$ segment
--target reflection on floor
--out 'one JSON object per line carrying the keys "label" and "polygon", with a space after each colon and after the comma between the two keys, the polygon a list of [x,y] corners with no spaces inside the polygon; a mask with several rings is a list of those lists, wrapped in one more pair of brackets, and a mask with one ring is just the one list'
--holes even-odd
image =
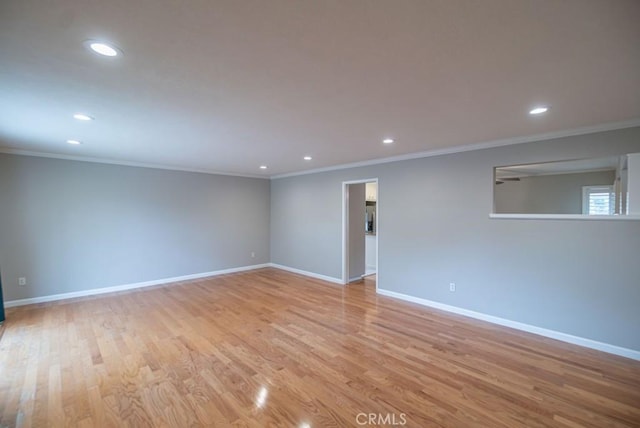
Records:
{"label": "reflection on floor", "polygon": [[371,274],[373,275],[369,275],[365,276],[360,280],[349,283],[350,286],[364,286],[368,293],[370,291],[374,293],[375,293],[376,287],[377,275],[375,274]]}

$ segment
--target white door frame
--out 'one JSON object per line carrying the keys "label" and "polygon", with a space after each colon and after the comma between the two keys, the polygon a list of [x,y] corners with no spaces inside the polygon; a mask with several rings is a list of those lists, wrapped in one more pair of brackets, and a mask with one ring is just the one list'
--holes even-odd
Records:
{"label": "white door frame", "polygon": [[[374,182],[378,185],[378,178],[367,179],[348,181],[344,181],[342,184],[342,245],[342,284],[345,285],[349,282],[348,274],[349,258],[348,244],[349,206],[349,198],[348,185],[355,184],[369,183]],[[377,293],[379,280],[379,230],[380,232],[379,210],[376,208],[376,289]],[[376,207],[378,208],[380,198],[379,185],[377,188]]]}

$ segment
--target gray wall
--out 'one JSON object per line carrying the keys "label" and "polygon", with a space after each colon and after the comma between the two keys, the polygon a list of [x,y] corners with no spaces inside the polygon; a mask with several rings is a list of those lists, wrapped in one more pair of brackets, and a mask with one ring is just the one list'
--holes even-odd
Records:
{"label": "gray wall", "polygon": [[[640,351],[640,336],[637,329],[640,323],[640,265],[637,260],[640,249],[640,221],[505,220],[489,218],[493,203],[493,170],[494,166],[616,155],[640,151],[640,127],[511,146],[271,180],[271,262],[337,278],[341,277],[341,190],[343,181],[378,178],[379,248],[378,282],[381,288]],[[457,282],[457,292],[448,292],[448,282]]]}
{"label": "gray wall", "polygon": [[596,172],[561,174],[525,177],[518,181],[507,181],[495,186],[495,213],[501,213],[567,214],[582,214],[582,186],[613,185],[615,180],[615,171],[600,171]]}
{"label": "gray wall", "polygon": [[[146,281],[269,262],[269,180],[172,171],[0,154],[0,264],[2,271],[5,301]],[[17,278],[27,276],[28,286],[17,286]]]}

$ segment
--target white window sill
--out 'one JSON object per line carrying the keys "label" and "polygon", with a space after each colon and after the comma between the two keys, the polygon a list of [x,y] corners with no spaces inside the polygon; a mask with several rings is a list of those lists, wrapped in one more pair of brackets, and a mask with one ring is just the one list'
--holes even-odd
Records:
{"label": "white window sill", "polygon": [[591,215],[569,214],[504,214],[490,213],[489,216],[492,219],[516,219],[555,220],[622,220],[640,220],[640,215]]}

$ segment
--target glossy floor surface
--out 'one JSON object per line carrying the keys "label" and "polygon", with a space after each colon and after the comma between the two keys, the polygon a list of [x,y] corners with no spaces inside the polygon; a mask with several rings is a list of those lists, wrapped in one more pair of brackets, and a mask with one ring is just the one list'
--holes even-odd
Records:
{"label": "glossy floor surface", "polygon": [[449,427],[640,427],[640,362],[629,360],[376,295],[370,280],[342,287],[273,269],[255,271],[90,298],[10,309],[0,344],[0,426],[115,427],[173,426],[326,427],[373,426]]}

